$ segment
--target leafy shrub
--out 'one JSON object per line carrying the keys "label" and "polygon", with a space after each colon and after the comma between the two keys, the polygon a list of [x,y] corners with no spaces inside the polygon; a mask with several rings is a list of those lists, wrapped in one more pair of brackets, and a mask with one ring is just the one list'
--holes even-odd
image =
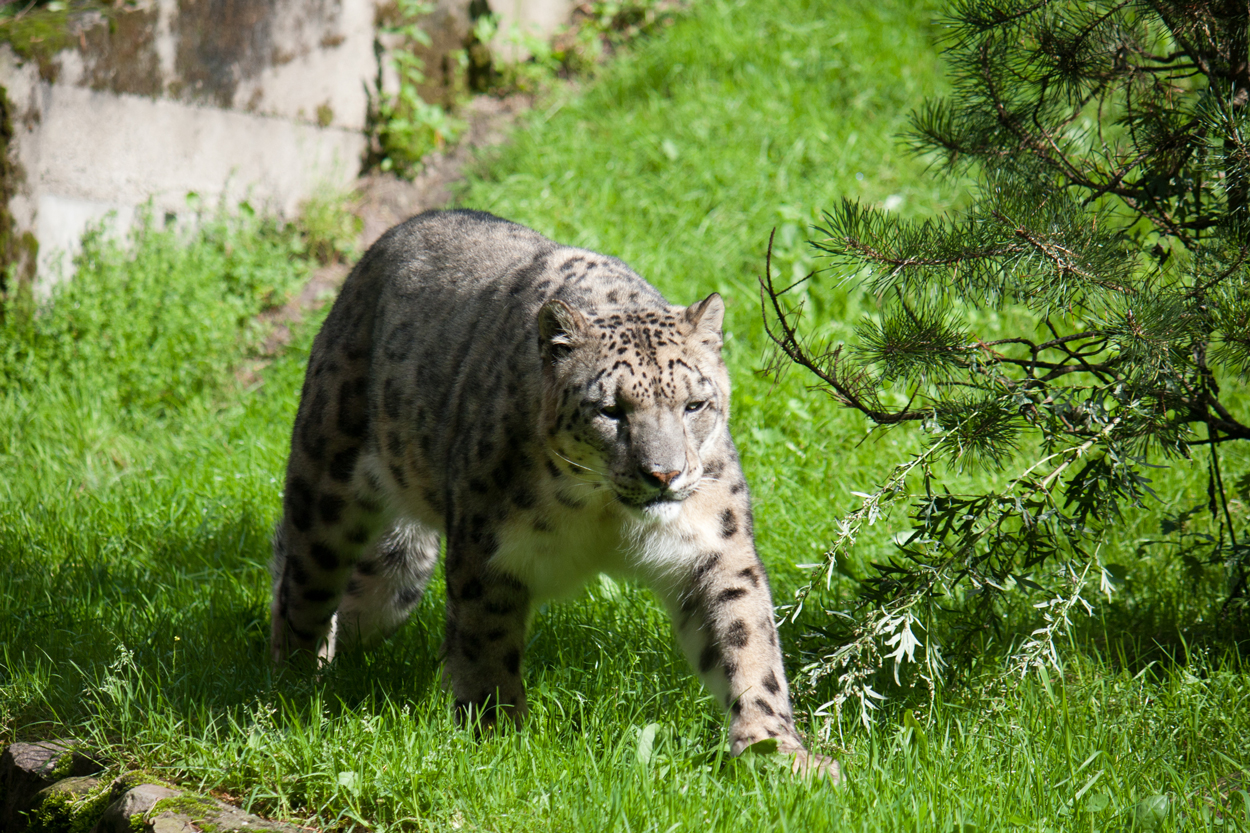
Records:
{"label": "leafy shrub", "polygon": [[431,38],[421,27],[419,22],[435,8],[423,0],[397,0],[393,14],[380,27],[383,32],[399,38],[401,45],[391,50],[386,59],[398,76],[398,90],[392,95],[381,93],[383,68],[379,65],[378,92],[368,116],[371,145],[365,166],[409,178],[419,172],[425,155],[456,141],[465,128],[464,123],[439,104],[425,102],[418,89],[426,80],[423,60],[410,50],[416,46],[429,46]]}

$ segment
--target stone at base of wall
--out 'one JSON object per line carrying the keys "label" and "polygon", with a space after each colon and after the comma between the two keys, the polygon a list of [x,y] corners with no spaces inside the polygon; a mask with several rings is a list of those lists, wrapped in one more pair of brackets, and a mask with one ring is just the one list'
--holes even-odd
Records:
{"label": "stone at base of wall", "polygon": [[96,777],[104,768],[99,763],[77,751],[75,742],[61,740],[36,743],[13,743],[0,754],[0,829],[12,833],[70,833],[77,830],[93,833],[177,833],[210,830],[220,833],[301,833],[305,828],[263,819],[211,797],[198,795],[133,773],[109,782]]}

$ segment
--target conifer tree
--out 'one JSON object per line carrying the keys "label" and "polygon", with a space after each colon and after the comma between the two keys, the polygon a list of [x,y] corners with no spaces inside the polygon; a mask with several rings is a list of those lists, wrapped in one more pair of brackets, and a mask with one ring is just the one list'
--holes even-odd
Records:
{"label": "conifer tree", "polygon": [[[808,682],[832,675],[842,682],[839,702],[857,696],[866,718],[875,698],[873,671],[912,659],[927,680],[998,617],[1012,590],[1043,595],[1040,628],[1016,648],[1013,669],[1055,661],[1053,638],[1088,586],[1115,584],[1116,572],[1099,554],[1127,507],[1151,504],[1150,467],[1196,456],[1210,469],[1207,501],[1163,527],[1186,557],[1226,567],[1228,584],[1223,614],[1230,616],[1246,594],[1247,531],[1233,521],[1219,449],[1250,438],[1250,413],[1235,401],[1250,367],[1250,77],[1247,0],[953,0],[947,13],[945,53],[954,91],[914,111],[905,141],[942,171],[974,182],[969,207],[934,221],[915,222],[847,200],[827,211],[813,244],[828,260],[810,280],[851,280],[876,299],[877,315],[860,323],[852,344],[835,344],[810,337],[801,304],[767,272],[762,284],[765,322],[782,358],[806,368],[836,400],[886,428],[914,422],[927,431],[924,451],[903,463],[843,521],[839,537],[788,613],[823,634],[809,644]],[[850,621],[812,613],[837,563],[860,529],[892,504],[909,506],[912,530],[861,585],[864,606]],[[1001,489],[974,495],[946,491],[938,458],[1003,471]],[[969,312],[1007,308],[1036,325],[1018,332],[978,333]],[[1192,534],[1198,516],[1209,518],[1207,536]]]}

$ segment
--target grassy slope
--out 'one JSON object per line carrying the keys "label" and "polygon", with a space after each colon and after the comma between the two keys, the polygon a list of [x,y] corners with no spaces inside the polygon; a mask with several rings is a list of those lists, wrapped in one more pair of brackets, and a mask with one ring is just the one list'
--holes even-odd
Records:
{"label": "grassy slope", "polygon": [[[584,95],[540,113],[464,192],[460,202],[531,225],[556,239],[621,256],[675,301],[686,304],[715,289],[727,299],[728,359],[735,382],[736,438],[744,453],[759,512],[769,520],[759,529],[761,549],[812,561],[827,540],[832,523],[822,512],[830,498],[843,502],[853,481],[868,481],[881,469],[878,449],[846,458],[865,429],[795,383],[778,390],[758,375],[767,348],[760,321],[757,278],[764,268],[769,232],[778,229],[773,265],[785,275],[803,276],[813,265],[804,242],[821,209],[846,195],[877,204],[889,199],[922,217],[939,209],[941,196],[918,162],[900,151],[892,137],[903,128],[906,111],[939,85],[932,5],[904,3],[772,3],[764,13],[745,3],[696,3],[700,14],[642,53],[626,59]],[[819,293],[815,309],[835,322],[853,319],[859,303],[830,285]],[[828,431],[831,419],[852,432]]]}
{"label": "grassy slope", "polygon": [[[527,731],[476,742],[452,728],[437,676],[441,589],[437,580],[410,628],[368,657],[346,657],[318,681],[272,678],[265,660],[267,536],[278,507],[278,483],[311,329],[247,391],[224,389],[216,369],[234,360],[233,325],[301,275],[285,237],[252,231],[232,238],[219,230],[184,247],[156,235],[134,263],[105,250],[49,322],[61,322],[34,356],[8,360],[0,417],[0,739],[76,733],[112,750],[126,762],[229,793],[258,810],[306,819],[314,825],[497,830],[810,830],[1093,829],[1151,822],[1149,796],[1169,796],[1167,827],[1211,828],[1201,808],[1241,782],[1247,733],[1246,677],[1237,661],[1198,657],[1189,668],[1130,675],[1076,656],[1066,679],[1035,680],[985,698],[934,703],[921,738],[890,711],[874,731],[814,722],[842,743],[851,785],[842,791],[794,783],[766,763],[725,765],[721,719],[672,649],[665,619],[643,591],[606,582],[538,616],[527,662],[533,716]],[[764,348],[755,291],[768,233],[776,225],[780,269],[801,274],[809,266],[800,241],[815,210],[846,194],[879,203],[894,194],[913,216],[937,210],[942,198],[891,142],[906,109],[937,85],[929,10],[904,2],[706,2],[690,18],[615,67],[585,92],[539,113],[467,188],[461,202],[531,224],[554,237],[621,255],[678,302],[718,290],[729,300],[729,359],[735,380],[735,430],[755,493],[760,542],[780,597],[789,592],[830,535],[833,513],[906,452],[906,435],[858,445],[866,426],[805,389],[795,374],[778,386],[758,375]],[[861,302],[832,287],[817,286],[812,303],[836,322],[853,321]],[[1226,815],[1232,827],[1246,824],[1239,794]],[[246,278],[220,302],[220,275]],[[888,531],[864,540],[865,559]],[[147,314],[150,326],[121,326]]]}

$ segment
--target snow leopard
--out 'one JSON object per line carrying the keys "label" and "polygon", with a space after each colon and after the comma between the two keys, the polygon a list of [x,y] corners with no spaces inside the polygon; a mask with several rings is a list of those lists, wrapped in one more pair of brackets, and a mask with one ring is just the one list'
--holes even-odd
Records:
{"label": "snow leopard", "polygon": [[369,645],[394,633],[421,599],[445,541],[446,613],[442,660],[459,721],[482,728],[504,718],[520,722],[527,709],[522,669],[530,619],[537,606],[572,594],[599,573],[642,581],[654,591],[671,617],[678,644],[704,684],[729,715],[729,747],[734,756],[758,743],[792,756],[794,771],[840,779],[837,761],[808,752],[795,726],[767,575],[755,548],[749,491],[729,428],[730,384],[722,354],[725,302],[715,293],[687,307],[670,305],[658,291],[619,259],[553,242],[529,228],[474,210],[425,212],[391,229],[372,246],[350,273],[313,343],[294,424],[272,566],[272,654],[279,666],[301,657],[328,662],[344,645]]}

